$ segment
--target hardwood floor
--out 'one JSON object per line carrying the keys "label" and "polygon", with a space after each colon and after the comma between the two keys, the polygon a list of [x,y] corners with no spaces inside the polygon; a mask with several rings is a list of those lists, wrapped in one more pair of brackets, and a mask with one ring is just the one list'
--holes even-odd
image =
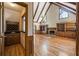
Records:
{"label": "hardwood floor", "polygon": [[39,34],[35,34],[34,37],[35,37],[34,42],[34,55],[37,56],[75,56],[76,52],[76,40],[74,39],[67,38],[56,36],[52,36]]}
{"label": "hardwood floor", "polygon": [[25,52],[23,48],[20,44],[16,44],[14,45],[13,45],[5,47],[5,56],[24,56],[25,54]]}

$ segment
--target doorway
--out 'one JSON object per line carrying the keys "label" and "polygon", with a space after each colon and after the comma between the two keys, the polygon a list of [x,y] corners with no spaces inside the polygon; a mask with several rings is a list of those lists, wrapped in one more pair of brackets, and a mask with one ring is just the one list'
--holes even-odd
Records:
{"label": "doorway", "polygon": [[1,9],[0,10],[1,13],[0,14],[1,15],[0,18],[1,18],[0,23],[1,21],[0,28],[1,28],[0,31],[1,36],[0,37],[0,43],[1,41],[0,45],[1,43],[0,48],[0,55],[2,55],[5,56],[3,55],[8,56],[24,56],[28,53],[26,53],[26,48],[25,44],[26,40],[25,41],[27,34],[27,28],[28,30],[27,26],[28,22],[27,24],[28,16],[28,10],[27,6],[29,6],[25,3],[23,3],[17,2],[19,3],[15,2],[1,2],[0,5]]}

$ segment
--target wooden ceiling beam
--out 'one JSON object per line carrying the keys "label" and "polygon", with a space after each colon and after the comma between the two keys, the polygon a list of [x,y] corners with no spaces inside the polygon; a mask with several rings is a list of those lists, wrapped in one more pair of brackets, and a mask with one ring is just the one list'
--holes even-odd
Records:
{"label": "wooden ceiling beam", "polygon": [[35,11],[33,18],[33,20],[37,12],[39,5],[40,2],[39,1]]}
{"label": "wooden ceiling beam", "polygon": [[[45,15],[43,16],[45,17],[51,5],[51,2],[47,10],[46,11]],[[40,23],[42,22],[44,18],[43,18]]]}

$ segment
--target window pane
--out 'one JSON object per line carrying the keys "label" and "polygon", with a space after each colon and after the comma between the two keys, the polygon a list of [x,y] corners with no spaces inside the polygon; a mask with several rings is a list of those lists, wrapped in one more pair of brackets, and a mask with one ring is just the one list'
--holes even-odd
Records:
{"label": "window pane", "polygon": [[68,12],[63,9],[60,9],[60,19],[63,18],[67,18],[68,16]]}
{"label": "window pane", "polygon": [[23,18],[23,32],[25,32],[25,15]]}

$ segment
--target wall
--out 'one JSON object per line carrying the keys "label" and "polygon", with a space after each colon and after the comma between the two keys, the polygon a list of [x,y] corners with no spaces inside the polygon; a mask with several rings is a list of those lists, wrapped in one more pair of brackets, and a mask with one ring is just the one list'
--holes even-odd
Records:
{"label": "wall", "polygon": [[56,27],[56,23],[67,22],[76,22],[76,15],[70,12],[69,13],[69,17],[65,19],[59,19],[59,7],[55,5],[52,4],[49,9],[46,16],[47,17],[47,21],[46,24],[48,24],[48,27]]}
{"label": "wall", "polygon": [[26,3],[28,4],[28,36],[32,36],[33,34],[33,3],[31,2]]}
{"label": "wall", "polygon": [[14,10],[8,8],[4,8],[4,33],[6,30],[6,21],[19,22],[20,12],[18,12]]}
{"label": "wall", "polygon": [[56,24],[59,20],[59,16],[58,18],[59,14],[58,12],[59,12],[58,8],[59,9],[57,6],[51,5],[48,11],[46,17],[47,15],[47,23],[45,24],[48,24],[48,27],[56,27]]}

